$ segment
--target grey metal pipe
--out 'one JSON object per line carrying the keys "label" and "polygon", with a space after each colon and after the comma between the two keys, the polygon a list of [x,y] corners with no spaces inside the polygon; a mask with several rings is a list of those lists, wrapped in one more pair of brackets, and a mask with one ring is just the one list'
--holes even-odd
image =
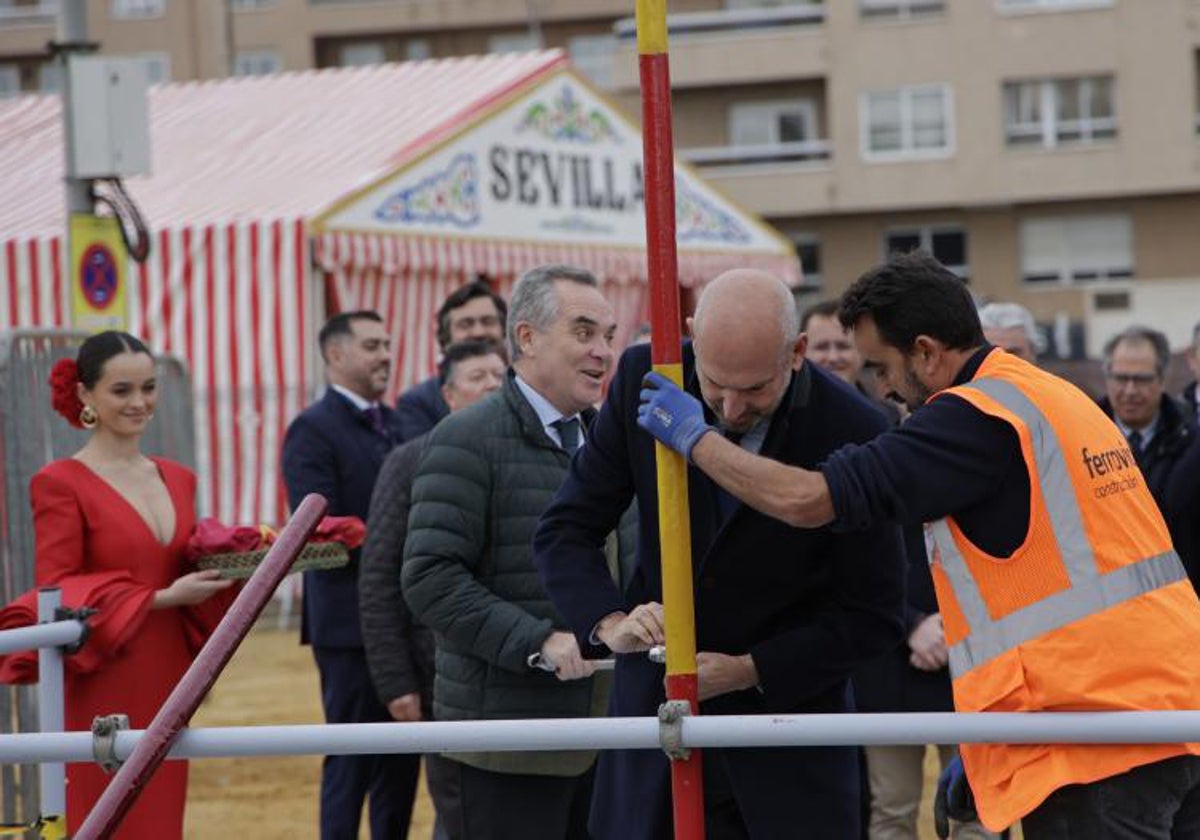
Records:
{"label": "grey metal pipe", "polygon": [[[39,729],[43,732],[61,732],[65,730],[65,705],[63,655],[59,646],[47,646],[39,648],[39,670],[37,694]],[[46,762],[39,766],[40,810],[42,817],[57,817],[65,819],[66,811],[66,786],[65,765],[61,762]],[[48,587],[38,590],[38,617],[40,622],[52,622],[62,602],[61,591],[58,587]],[[75,625],[77,630],[83,630],[79,622],[65,622]]]}
{"label": "grey metal pipe", "polygon": [[73,620],[64,620],[0,631],[0,655],[21,651],[60,647],[78,642],[83,632],[83,627],[80,622]]}
{"label": "grey metal pipe", "polygon": [[72,106],[73,94],[69,70],[69,55],[87,52],[83,46],[88,40],[87,12],[85,0],[60,0],[57,33],[58,44],[67,45],[60,61],[62,72],[62,103],[63,135],[66,175],[64,182],[67,213],[91,214],[94,210],[91,194],[91,186],[89,180],[72,177],[74,153],[73,114]]}
{"label": "grey metal pipe", "polygon": [[[803,746],[867,744],[986,743],[1172,743],[1200,741],[1200,711],[1167,711],[1163,712],[842,714],[689,717],[683,721],[683,744],[688,747]],[[181,759],[269,755],[332,755],[466,751],[520,751],[576,749],[659,749],[659,726],[656,717],[316,725],[210,728],[183,731],[170,752],[170,758]],[[92,760],[91,733],[24,733],[0,736],[0,763]],[[133,729],[116,735],[116,757],[126,759],[144,733]]]}

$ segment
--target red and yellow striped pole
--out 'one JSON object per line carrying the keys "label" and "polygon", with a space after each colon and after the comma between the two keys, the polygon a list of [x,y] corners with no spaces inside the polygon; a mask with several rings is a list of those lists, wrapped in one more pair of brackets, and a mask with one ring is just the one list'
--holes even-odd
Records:
{"label": "red and yellow striped pole", "polygon": [[[652,358],[654,370],[682,386],[680,311],[677,269],[674,174],[667,24],[665,0],[636,0],[636,19],[642,106],[644,185],[652,334]],[[662,444],[656,444],[659,520],[667,658],[666,686],[668,699],[688,701],[692,714],[698,714],[694,612],[689,511],[686,463],[681,456]],[[688,758],[671,760],[675,840],[701,840],[704,836],[703,795],[700,751],[692,750]]]}

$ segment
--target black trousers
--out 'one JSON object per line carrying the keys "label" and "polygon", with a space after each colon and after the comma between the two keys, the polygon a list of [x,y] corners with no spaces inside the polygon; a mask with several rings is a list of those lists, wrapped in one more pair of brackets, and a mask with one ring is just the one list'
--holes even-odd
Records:
{"label": "black trousers", "polygon": [[573,777],[547,776],[491,772],[456,762],[459,769],[460,797],[464,840],[589,840],[587,824],[595,766],[581,776]]}
{"label": "black trousers", "polygon": [[463,836],[459,764],[438,754],[425,754],[425,765],[427,786],[435,807],[437,825],[446,840],[462,840]]}
{"label": "black trousers", "polygon": [[1025,840],[1195,840],[1200,837],[1200,757],[1185,755],[1141,766],[1119,775],[1088,784],[1069,785],[1052,793],[1045,802],[1021,821]]}
{"label": "black trousers", "polygon": [[[390,755],[325,756],[322,767],[320,814],[320,835],[323,840],[357,840],[363,801],[367,798],[371,837],[375,840],[394,840],[407,837],[420,767],[420,754],[394,754]],[[391,717],[379,699],[371,682],[363,648],[312,648],[320,676],[324,710],[327,723],[357,723],[390,722]]]}

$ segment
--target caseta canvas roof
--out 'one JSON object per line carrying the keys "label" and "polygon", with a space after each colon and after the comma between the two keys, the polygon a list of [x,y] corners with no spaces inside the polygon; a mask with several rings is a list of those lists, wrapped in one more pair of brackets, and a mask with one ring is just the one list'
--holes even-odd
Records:
{"label": "caseta canvas roof", "polygon": [[[130,328],[158,351],[184,356],[191,368],[196,400],[197,450],[203,507],[226,521],[277,520],[282,507],[277,455],[284,428],[319,385],[314,332],[327,311],[372,306],[385,315],[398,354],[390,394],[431,373],[437,357],[432,312],[455,285],[485,272],[505,291],[522,270],[542,261],[582,264],[598,273],[626,332],[644,319],[646,275],[641,202],[640,135],[630,121],[577,77],[557,50],[296,73],[160,86],[149,91],[153,174],[125,182],[153,232],[153,252],[145,264],[129,264]],[[0,326],[65,326],[69,320],[71,279],[67,274],[60,102],[54,95],[0,100],[0,187],[10,200],[0,203]],[[733,265],[759,265],[798,282],[799,268],[789,245],[762,222],[731,204],[684,166],[676,169],[681,283],[694,285]]]}

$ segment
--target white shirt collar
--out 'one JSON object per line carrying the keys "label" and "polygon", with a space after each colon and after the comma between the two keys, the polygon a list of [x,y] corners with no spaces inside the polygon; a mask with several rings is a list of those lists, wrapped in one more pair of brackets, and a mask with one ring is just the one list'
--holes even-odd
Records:
{"label": "white shirt collar", "polygon": [[369,402],[359,395],[339,385],[333,384],[330,387],[338,393],[350,401],[354,407],[361,411],[364,411],[369,408],[378,405],[378,402]]}
{"label": "white shirt collar", "polygon": [[[1154,418],[1149,425],[1139,430],[1142,437],[1142,447],[1145,448],[1154,437],[1158,427],[1160,414],[1156,414]],[[1118,428],[1127,439],[1134,430],[1130,427],[1126,425],[1114,416],[1114,421]]]}
{"label": "white shirt collar", "polygon": [[[534,410],[543,426],[546,433],[558,446],[562,447],[562,441],[558,429],[551,425],[566,416],[530,385],[519,375],[514,375],[515,384]],[[574,418],[579,416],[578,412],[570,417]]]}

